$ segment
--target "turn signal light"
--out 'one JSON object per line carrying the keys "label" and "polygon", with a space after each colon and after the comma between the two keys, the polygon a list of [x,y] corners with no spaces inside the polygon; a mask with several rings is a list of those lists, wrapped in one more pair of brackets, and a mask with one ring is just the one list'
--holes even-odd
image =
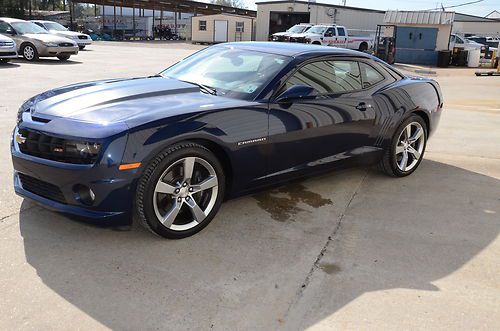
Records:
{"label": "turn signal light", "polygon": [[119,166],[119,170],[127,170],[139,168],[141,166],[141,162],[136,162],[138,163],[122,164]]}

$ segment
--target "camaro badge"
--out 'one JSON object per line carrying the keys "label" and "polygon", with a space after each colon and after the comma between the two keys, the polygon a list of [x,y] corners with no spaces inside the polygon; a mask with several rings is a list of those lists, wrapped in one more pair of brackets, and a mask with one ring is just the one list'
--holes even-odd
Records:
{"label": "camaro badge", "polygon": [[18,133],[17,133],[15,137],[16,142],[19,144],[24,144],[26,141],[26,136],[25,138],[22,134]]}
{"label": "camaro badge", "polygon": [[238,142],[237,145],[240,146],[254,143],[266,141],[268,139],[265,137],[261,137],[263,138],[258,138],[245,141]]}

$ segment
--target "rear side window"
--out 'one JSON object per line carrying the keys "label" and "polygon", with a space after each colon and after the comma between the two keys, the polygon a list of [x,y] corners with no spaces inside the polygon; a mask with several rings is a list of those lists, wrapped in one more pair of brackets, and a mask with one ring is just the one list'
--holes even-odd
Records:
{"label": "rear side window", "polygon": [[286,88],[296,85],[305,85],[313,87],[321,94],[334,94],[345,93],[362,89],[361,77],[358,62],[356,61],[317,61],[319,62],[310,63],[305,65],[295,72],[286,83]]}
{"label": "rear side window", "polygon": [[338,34],[338,36],[343,36],[347,35],[345,33],[345,29],[343,28],[337,28]]}
{"label": "rear side window", "polygon": [[385,79],[385,77],[375,69],[371,66],[365,63],[361,62],[360,64],[360,68],[363,85],[363,88],[369,88],[377,84]]}

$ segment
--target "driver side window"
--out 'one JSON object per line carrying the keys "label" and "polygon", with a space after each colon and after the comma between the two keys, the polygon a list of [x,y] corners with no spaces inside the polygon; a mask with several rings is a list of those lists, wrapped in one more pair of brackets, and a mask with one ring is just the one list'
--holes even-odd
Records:
{"label": "driver side window", "polygon": [[351,92],[362,88],[361,78],[358,61],[338,61],[320,61],[307,64],[296,71],[289,79],[286,83],[286,88],[296,85],[304,85],[312,87],[317,90],[319,94],[327,95]]}

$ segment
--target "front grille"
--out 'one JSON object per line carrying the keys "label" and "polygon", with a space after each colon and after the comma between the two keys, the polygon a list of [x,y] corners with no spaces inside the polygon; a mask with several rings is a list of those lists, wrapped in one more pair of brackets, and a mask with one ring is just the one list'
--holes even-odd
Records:
{"label": "front grille", "polygon": [[84,40],[88,39],[87,36],[81,35],[79,35],[78,38]]}
{"label": "front grille", "polygon": [[37,195],[41,196],[48,199],[62,203],[66,203],[64,196],[61,191],[60,188],[55,185],[21,173],[18,174],[21,184],[22,188]]}
{"label": "front grille", "polygon": [[92,164],[96,162],[98,154],[96,153],[81,153],[77,148],[77,142],[63,139],[28,129],[22,127],[18,133],[26,140],[22,143],[19,143],[19,148],[22,153],[42,158],[60,162],[76,164]]}
{"label": "front grille", "polygon": [[59,46],[62,47],[72,47],[75,45],[71,43],[59,43]]}
{"label": "front grille", "polygon": [[0,47],[13,47],[14,45],[14,43],[12,42],[0,42]]}

